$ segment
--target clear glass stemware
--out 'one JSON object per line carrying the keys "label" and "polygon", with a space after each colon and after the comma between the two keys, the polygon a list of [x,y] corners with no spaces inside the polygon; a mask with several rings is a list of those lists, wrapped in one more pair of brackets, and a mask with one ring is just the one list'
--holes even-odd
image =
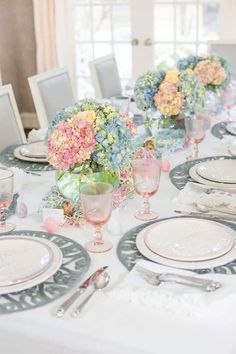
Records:
{"label": "clear glass stemware", "polygon": [[0,234],[9,232],[15,229],[15,225],[10,223],[6,223],[6,215],[5,211],[11,204],[13,198],[14,176],[13,172],[9,170],[4,168],[0,168]]}

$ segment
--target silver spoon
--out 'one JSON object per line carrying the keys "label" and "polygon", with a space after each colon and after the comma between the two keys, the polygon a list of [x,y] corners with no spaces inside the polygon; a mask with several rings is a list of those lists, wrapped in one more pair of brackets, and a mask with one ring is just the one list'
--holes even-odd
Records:
{"label": "silver spoon", "polygon": [[223,214],[236,216],[236,213],[231,212],[227,211],[223,211],[218,209],[215,209],[207,207],[204,205],[200,204],[196,204],[196,208],[200,211],[204,213],[206,213],[210,211],[219,212]]}
{"label": "silver spoon", "polygon": [[93,283],[94,287],[92,291],[81,303],[72,313],[71,315],[76,318],[79,315],[83,308],[89,300],[97,290],[101,290],[107,286],[110,280],[110,277],[108,273],[107,272],[103,272]]}

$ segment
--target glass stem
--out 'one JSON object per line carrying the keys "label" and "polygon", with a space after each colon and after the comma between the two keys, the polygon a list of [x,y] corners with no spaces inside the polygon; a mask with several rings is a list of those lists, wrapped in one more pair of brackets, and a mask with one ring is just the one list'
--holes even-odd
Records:
{"label": "glass stem", "polygon": [[100,226],[96,226],[95,229],[94,238],[94,242],[96,245],[99,244],[103,244],[102,237],[101,228]]}
{"label": "glass stem", "polygon": [[148,195],[143,197],[143,201],[142,210],[144,214],[149,214],[150,212],[150,208],[149,197]]}
{"label": "glass stem", "polygon": [[193,153],[194,158],[198,158],[199,157],[199,153],[198,144],[194,144],[193,148],[194,152],[194,155]]}
{"label": "glass stem", "polygon": [[0,208],[0,228],[4,228],[6,225],[6,217],[5,210],[2,208]]}

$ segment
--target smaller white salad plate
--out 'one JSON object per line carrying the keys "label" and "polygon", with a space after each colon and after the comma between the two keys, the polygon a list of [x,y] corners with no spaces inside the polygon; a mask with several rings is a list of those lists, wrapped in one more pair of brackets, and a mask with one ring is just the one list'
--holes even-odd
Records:
{"label": "smaller white salad plate", "polygon": [[[164,220],[149,226],[138,233],[136,240],[136,245],[141,254],[151,261],[172,267],[184,269],[200,269],[220,266],[228,263],[236,259],[236,232],[224,225],[214,221],[192,218],[175,218],[177,219]],[[195,230],[195,234],[189,234],[189,229]],[[214,243],[214,233],[217,235]],[[187,242],[190,235],[191,242]],[[154,235],[156,235],[156,241],[154,241]],[[160,244],[157,243],[160,236]],[[208,231],[210,231],[210,235],[208,238]],[[160,231],[158,225],[160,223]],[[198,239],[200,245],[198,245]],[[176,236],[177,229],[178,232]]]}
{"label": "smaller white salad plate", "polygon": [[230,134],[235,135],[236,135],[236,122],[230,122],[232,123],[228,123],[225,128]]}
{"label": "smaller white salad plate", "polygon": [[203,178],[212,181],[220,183],[235,184],[236,182],[236,160],[227,159],[225,160],[213,160],[204,162],[197,165],[197,173]]}
{"label": "smaller white salad plate", "polygon": [[23,145],[20,149],[20,151],[21,155],[29,157],[44,158],[46,158],[47,152],[47,147],[44,141],[38,141],[25,145]]}

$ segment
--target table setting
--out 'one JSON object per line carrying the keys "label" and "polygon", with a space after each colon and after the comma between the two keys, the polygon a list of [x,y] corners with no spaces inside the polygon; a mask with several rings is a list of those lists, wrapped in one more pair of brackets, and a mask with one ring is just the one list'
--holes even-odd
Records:
{"label": "table setting", "polygon": [[[109,103],[86,98],[60,111],[51,122],[47,130],[34,131],[29,134],[28,143],[21,146],[10,146],[0,154],[0,346],[4,353],[11,354],[20,346],[24,349],[24,354],[57,352],[62,354],[93,353],[186,353],[222,353],[222,342],[225,354],[232,354],[236,348],[234,332],[235,325],[236,281],[236,157],[223,147],[211,129],[214,124],[213,118],[205,108],[205,90],[224,90],[230,82],[230,72],[228,62],[220,57],[194,59],[188,58],[178,64],[178,69],[150,72],[140,76],[135,85],[133,99],[145,117],[142,129],[138,130],[129,112],[127,100],[115,97]],[[207,82],[203,73],[211,69],[214,80],[209,76]],[[183,128],[174,124],[180,120]]]}

